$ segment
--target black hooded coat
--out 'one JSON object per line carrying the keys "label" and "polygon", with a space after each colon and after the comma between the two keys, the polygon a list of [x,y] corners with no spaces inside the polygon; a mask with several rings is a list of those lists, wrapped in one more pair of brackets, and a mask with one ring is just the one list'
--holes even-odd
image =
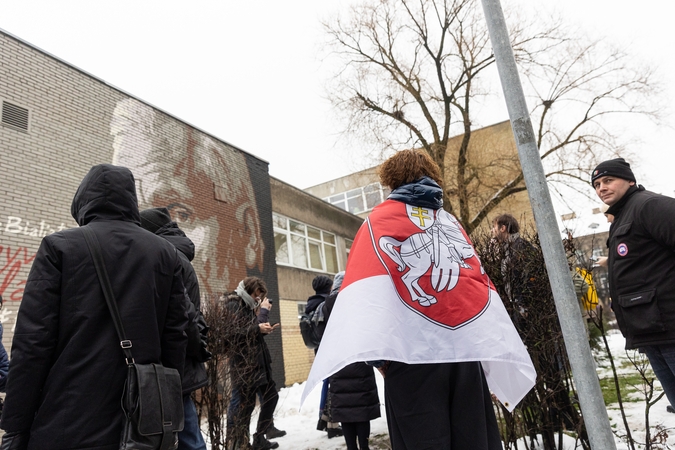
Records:
{"label": "black hooded coat", "polygon": [[[124,421],[120,401],[128,369],[82,230],[74,228],[51,234],[43,239],[32,266],[18,314],[11,354],[11,360],[1,427],[8,432],[29,432],[28,449],[80,449],[117,450]],[[141,228],[133,175],[127,168],[107,165],[94,166],[82,181],[73,200],[71,213],[79,225],[91,227],[100,242],[105,264],[127,336],[133,343],[132,353],[137,363],[160,363],[178,370],[182,376],[187,340],[184,330],[187,325],[180,261],[175,248],[165,240]]]}
{"label": "black hooded coat", "polygon": [[183,269],[183,280],[189,299],[187,303],[187,310],[189,321],[189,325],[186,331],[188,335],[188,343],[182,382],[183,395],[186,395],[208,384],[208,376],[203,361],[210,359],[204,353],[204,348],[201,344],[202,336],[207,328],[206,324],[200,309],[200,292],[198,278],[191,264],[195,251],[195,247],[193,243],[178,226],[175,222],[172,221],[158,229],[155,234],[165,239],[176,247]]}

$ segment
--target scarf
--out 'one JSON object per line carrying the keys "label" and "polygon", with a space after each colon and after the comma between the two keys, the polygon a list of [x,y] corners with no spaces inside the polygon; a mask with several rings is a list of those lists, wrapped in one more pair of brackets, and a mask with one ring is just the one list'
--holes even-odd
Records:
{"label": "scarf", "polygon": [[257,306],[257,302],[247,293],[244,287],[244,283],[242,279],[239,284],[235,290],[236,294],[243,299],[246,304],[251,310],[255,310]]}

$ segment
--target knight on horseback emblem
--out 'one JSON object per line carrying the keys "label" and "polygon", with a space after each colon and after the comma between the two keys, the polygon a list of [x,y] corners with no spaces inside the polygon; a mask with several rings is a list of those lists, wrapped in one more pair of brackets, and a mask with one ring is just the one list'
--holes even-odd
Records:
{"label": "knight on horseback emblem", "polygon": [[[461,269],[474,270],[465,260],[474,257],[474,249],[464,235],[459,224],[454,217],[442,209],[436,210],[406,204],[406,211],[409,219],[421,232],[413,234],[401,241],[389,236],[382,236],[378,243],[381,250],[396,263],[399,273],[408,270],[401,278],[409,292],[412,300],[425,308],[438,302],[436,296],[424,290],[419,283],[420,278],[431,269],[431,287],[437,293],[452,290],[458,283]],[[479,263],[481,274],[485,273]]]}

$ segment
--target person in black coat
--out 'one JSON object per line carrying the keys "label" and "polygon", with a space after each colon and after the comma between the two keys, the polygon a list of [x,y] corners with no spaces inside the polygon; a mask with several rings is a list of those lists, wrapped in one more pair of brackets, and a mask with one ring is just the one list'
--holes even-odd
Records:
{"label": "person in black coat", "polygon": [[629,163],[621,157],[601,162],[592,173],[591,182],[598,196],[608,207],[606,214],[613,217],[607,242],[608,250],[608,267],[610,295],[618,326],[626,340],[625,349],[638,349],[646,355],[670,403],[667,407],[668,412],[675,412],[675,231],[673,224],[675,218],[675,199],[646,190],[643,186],[638,184]]}
{"label": "person in black coat", "polygon": [[266,319],[272,304],[266,298],[267,290],[264,281],[256,277],[248,277],[240,282],[236,290],[226,296],[226,306],[231,323],[232,336],[230,338],[230,376],[233,392],[227,420],[227,449],[237,450],[248,447],[250,420],[259,395],[261,404],[257,427],[252,446],[253,450],[263,450],[277,448],[278,443],[267,440],[265,435],[273,431],[278,437],[286,433],[278,434],[279,430],[273,429],[273,414],[279,398],[275,383],[272,377],[271,356],[264,337],[274,331],[279,324],[271,325]]}
{"label": "person in black coat", "polygon": [[[124,422],[120,401],[127,374],[127,365],[82,229],[72,228],[46,236],[42,241],[29,274],[18,314],[12,348],[4,409],[0,426],[6,431],[1,448],[42,450],[77,449],[118,450]],[[159,363],[178,370],[182,377],[185,357],[187,317],[184,306],[185,292],[181,274],[182,269],[176,249],[168,242],[141,228],[133,175],[127,168],[104,164],[92,167],[81,183],[73,199],[71,213],[80,227],[89,227],[98,239],[126,334],[133,343],[133,357],[140,364]]]}
{"label": "person in black coat", "polygon": [[[363,362],[356,362],[345,367],[329,378],[328,401],[329,417],[331,422],[340,422],[342,426],[342,431],[348,450],[369,450],[370,421],[381,416],[379,397],[373,367]],[[332,290],[325,303],[325,317],[327,322],[334,306],[343,280],[344,272],[336,275]]]}
{"label": "person in black coat", "polygon": [[[333,280],[329,277],[325,275],[317,275],[312,282],[312,288],[316,293],[308,298],[305,309],[305,314],[309,314],[313,312],[321,314],[320,320],[316,321],[316,328],[321,338],[326,326],[325,315],[325,302],[331,292],[333,284]],[[343,435],[338,421],[334,422],[330,421],[325,407],[327,399],[329,379],[324,379],[320,400],[319,419],[317,425],[317,430],[322,431],[326,431],[329,439]],[[316,355],[318,350],[318,346],[314,351]]]}
{"label": "person in black coat", "polygon": [[198,279],[191,262],[194,257],[195,248],[193,243],[171,218],[167,208],[151,208],[140,211],[141,227],[165,239],[174,245],[178,251],[182,267],[183,280],[189,299],[186,303],[189,323],[187,331],[188,341],[182,384],[182,388],[184,408],[184,429],[178,434],[179,442],[178,450],[206,450],[206,445],[200,430],[197,412],[194,403],[191,398],[191,393],[208,384],[208,377],[204,363],[210,359],[211,355],[206,348],[206,343],[208,328],[200,309],[200,293]]}

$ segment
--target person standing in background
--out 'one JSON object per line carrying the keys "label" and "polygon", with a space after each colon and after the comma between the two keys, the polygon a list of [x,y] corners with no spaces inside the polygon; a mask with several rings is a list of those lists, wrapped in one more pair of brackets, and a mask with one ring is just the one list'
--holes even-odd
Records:
{"label": "person standing in background", "polygon": [[[255,407],[257,395],[261,397],[261,406],[256,431],[253,437],[252,450],[264,450],[278,448],[279,444],[268,440],[265,434],[280,432],[273,427],[273,415],[279,398],[275,383],[272,377],[271,356],[264,338],[278,327],[278,324],[272,325],[268,322],[266,314],[271,310],[272,304],[266,299],[267,289],[263,280],[256,277],[247,277],[240,282],[235,291],[226,295],[225,304],[232,321],[232,335],[230,343],[232,354],[230,358],[230,376],[233,393],[228,413],[227,428],[227,450],[245,450],[249,444],[249,431],[251,416]],[[259,312],[264,315],[259,319]]]}
{"label": "person standing in background", "polygon": [[[9,361],[7,353],[3,343],[2,344],[3,332],[3,327],[1,322],[0,324],[0,392],[5,392],[7,376],[9,368]],[[0,310],[3,306],[3,300],[0,294]],[[2,411],[3,404],[0,400],[0,414]]]}
{"label": "person standing in background", "polygon": [[182,267],[182,277],[189,298],[186,302],[189,323],[187,331],[188,340],[182,385],[182,389],[184,409],[184,428],[178,435],[179,441],[178,450],[206,450],[206,445],[202,435],[196,409],[191,397],[191,393],[207,385],[208,377],[204,363],[210,359],[211,355],[206,348],[207,335],[208,329],[200,309],[200,293],[198,280],[190,261],[194,258],[194,244],[170,217],[169,212],[166,208],[152,208],[140,211],[141,226],[152,233],[165,239],[173,245],[178,251]]}
{"label": "person standing in background", "polygon": [[675,207],[675,199],[648,191],[638,184],[629,164],[622,157],[601,162],[591,174],[591,183],[598,197],[609,207],[605,214],[612,217],[608,241],[608,272],[611,303],[619,328],[626,340],[626,349],[637,349],[646,354],[657,378],[660,382],[670,403],[667,407],[668,412],[675,412],[675,318]]}
{"label": "person standing in background", "polygon": [[[329,378],[328,407],[330,421],[342,423],[342,431],[348,450],[369,450],[370,421],[376,419],[381,416],[379,396],[373,366],[363,362],[356,362],[345,367]],[[335,304],[344,276],[344,271],[336,274],[331,292],[325,303],[325,317],[327,322]]]}
{"label": "person standing in background", "polygon": [[188,325],[180,259],[173,245],[141,228],[133,174],[125,167],[103,164],[92,167],[81,183],[72,201],[71,214],[80,227],[53,233],[43,238],[30,271],[17,317],[12,346],[4,409],[0,425],[6,432],[2,440],[2,449],[52,450],[78,449],[118,450],[124,423],[124,415],[120,404],[128,370],[111,315],[82,228],[87,226],[97,236],[126,334],[132,339],[134,360],[141,364],[160,363],[183,374],[187,337],[184,331]]}

